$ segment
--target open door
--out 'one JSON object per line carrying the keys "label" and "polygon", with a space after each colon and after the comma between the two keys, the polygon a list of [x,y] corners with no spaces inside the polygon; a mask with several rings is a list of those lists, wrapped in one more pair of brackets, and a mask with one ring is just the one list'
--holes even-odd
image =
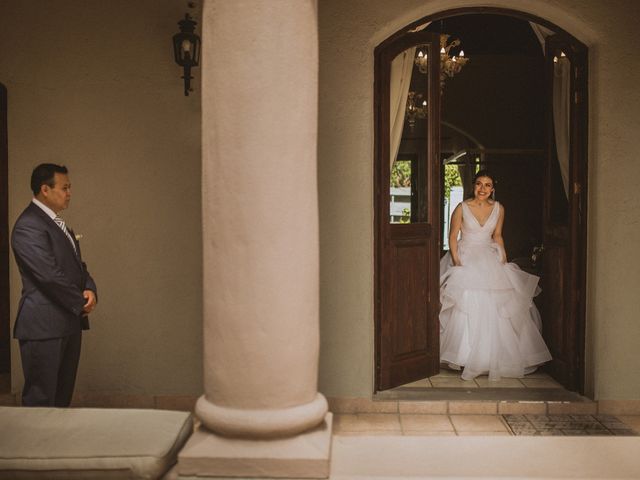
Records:
{"label": "open door", "polygon": [[543,309],[543,335],[554,359],[546,367],[551,375],[568,390],[584,393],[585,301],[586,257],[587,179],[587,55],[585,47],[560,34],[547,37],[545,52],[548,111],[548,125],[544,196],[543,231],[544,248],[542,281]]}
{"label": "open door", "polygon": [[[383,43],[375,51],[375,123],[376,127],[375,170],[375,286],[376,390],[384,390],[436,374],[439,369],[439,333],[440,181],[439,142],[440,108],[440,40],[438,34],[421,31],[404,33]],[[413,141],[413,153],[402,152],[402,133],[407,127],[407,111],[418,114],[419,120],[412,125],[419,133]],[[426,58],[420,69],[415,62],[417,57]],[[410,88],[415,95],[408,101]]]}

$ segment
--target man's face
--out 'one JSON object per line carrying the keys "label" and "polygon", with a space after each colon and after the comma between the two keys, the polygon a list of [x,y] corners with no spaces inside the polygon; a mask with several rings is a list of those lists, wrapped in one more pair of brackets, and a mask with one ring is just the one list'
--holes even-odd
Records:
{"label": "man's face", "polygon": [[53,187],[49,187],[48,185],[43,185],[41,188],[41,195],[43,203],[57,213],[67,208],[68,208],[71,196],[71,185],[67,174],[55,173],[54,178],[55,183]]}

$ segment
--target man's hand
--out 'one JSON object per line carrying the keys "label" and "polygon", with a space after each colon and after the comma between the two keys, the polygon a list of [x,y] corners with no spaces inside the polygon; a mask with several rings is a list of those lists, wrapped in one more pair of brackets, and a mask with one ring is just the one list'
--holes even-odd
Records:
{"label": "man's hand", "polygon": [[84,290],[83,292],[83,296],[87,301],[83,308],[83,312],[88,315],[95,307],[97,302],[95,294],[92,290]]}

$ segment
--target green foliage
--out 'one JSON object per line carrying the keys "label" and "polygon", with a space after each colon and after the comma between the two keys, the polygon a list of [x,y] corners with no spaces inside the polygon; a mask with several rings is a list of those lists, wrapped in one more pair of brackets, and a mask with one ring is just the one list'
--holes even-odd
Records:
{"label": "green foliage", "polygon": [[391,178],[390,185],[394,188],[407,187],[411,187],[411,161],[396,161],[393,165],[391,171]]}
{"label": "green foliage", "polygon": [[411,213],[409,208],[403,208],[402,212],[402,216],[399,221],[399,223],[404,224],[410,223],[410,221]]}
{"label": "green foliage", "polygon": [[457,165],[444,165],[444,195],[446,198],[450,198],[451,187],[456,186],[462,186],[462,180],[459,174],[458,170]]}

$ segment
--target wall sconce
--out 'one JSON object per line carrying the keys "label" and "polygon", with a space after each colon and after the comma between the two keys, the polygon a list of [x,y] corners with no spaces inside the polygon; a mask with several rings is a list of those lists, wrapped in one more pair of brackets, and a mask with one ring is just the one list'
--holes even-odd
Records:
{"label": "wall sconce", "polygon": [[190,91],[193,91],[190,86],[190,82],[193,78],[191,75],[191,68],[199,66],[200,48],[200,37],[194,33],[195,27],[198,24],[186,13],[184,19],[178,22],[180,29],[180,33],[175,34],[173,37],[174,54],[176,63],[183,68],[184,90],[185,96],[188,96]]}

